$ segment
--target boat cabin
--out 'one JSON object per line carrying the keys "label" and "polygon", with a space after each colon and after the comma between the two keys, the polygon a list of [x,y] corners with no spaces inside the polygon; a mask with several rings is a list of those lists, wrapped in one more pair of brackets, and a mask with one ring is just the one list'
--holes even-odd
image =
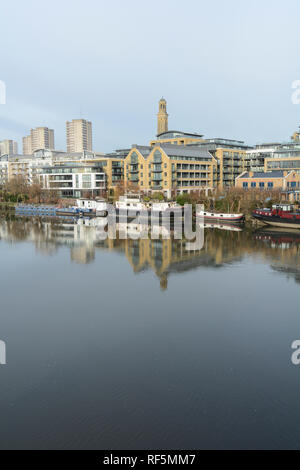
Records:
{"label": "boat cabin", "polygon": [[284,204],[272,205],[272,210],[278,211],[289,212],[293,212],[294,208],[294,205],[290,204],[288,204],[282,203]]}
{"label": "boat cabin", "polygon": [[136,194],[132,194],[128,195],[120,196],[118,201],[116,201],[116,208],[120,210],[128,210],[132,209],[137,210],[145,210],[147,209],[146,205],[142,202],[140,195]]}
{"label": "boat cabin", "polygon": [[98,211],[106,210],[107,206],[106,200],[102,199],[98,199],[94,200],[90,199],[81,198],[76,200],[76,205],[79,209],[83,210]]}

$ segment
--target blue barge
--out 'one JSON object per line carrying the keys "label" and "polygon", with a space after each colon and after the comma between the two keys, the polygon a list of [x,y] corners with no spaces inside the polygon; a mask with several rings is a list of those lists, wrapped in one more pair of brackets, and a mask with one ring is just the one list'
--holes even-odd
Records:
{"label": "blue barge", "polygon": [[19,204],[15,206],[15,215],[38,216],[78,216],[76,217],[85,216],[91,216],[95,215],[91,209],[87,208],[82,208],[74,206],[75,207],[62,208],[51,205],[39,205],[23,204]]}
{"label": "blue barge", "polygon": [[56,215],[58,209],[54,206],[46,205],[41,205],[37,206],[28,204],[20,204],[15,206],[15,213],[18,215],[32,215],[30,216],[37,215],[35,216],[42,215]]}

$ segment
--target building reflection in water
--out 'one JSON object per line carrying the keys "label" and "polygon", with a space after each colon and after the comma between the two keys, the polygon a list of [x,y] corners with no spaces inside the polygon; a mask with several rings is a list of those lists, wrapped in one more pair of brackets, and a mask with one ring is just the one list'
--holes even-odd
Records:
{"label": "building reflection in water", "polygon": [[130,230],[135,231],[134,238],[121,239],[128,228],[117,224],[118,235],[116,239],[107,238],[103,240],[103,219],[99,218],[91,219],[72,219],[12,218],[10,219],[0,219],[0,239],[12,243],[16,243],[25,241],[34,243],[37,251],[43,254],[52,255],[62,246],[68,246],[70,250],[70,258],[73,263],[87,264],[93,262],[97,251],[103,250],[114,251],[124,253],[134,272],[138,273],[150,269],[156,274],[160,281],[161,290],[167,289],[169,276],[176,273],[183,273],[199,267],[208,267],[217,269],[237,262],[248,256],[257,257],[267,263],[276,271],[292,277],[300,283],[300,231],[283,232],[277,229],[262,229],[254,231],[242,230],[226,227],[205,228],[204,245],[201,250],[187,251],[185,240],[177,240],[173,237],[163,238],[165,228],[157,227],[156,239],[140,238],[137,227],[131,226]]}

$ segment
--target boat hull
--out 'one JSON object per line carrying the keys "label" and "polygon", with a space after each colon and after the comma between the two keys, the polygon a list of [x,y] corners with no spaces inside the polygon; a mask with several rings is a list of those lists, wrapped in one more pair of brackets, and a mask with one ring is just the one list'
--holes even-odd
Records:
{"label": "boat hull", "polygon": [[298,222],[293,219],[287,219],[283,220],[279,217],[275,216],[269,216],[269,217],[253,214],[252,216],[256,219],[267,225],[278,227],[289,228],[293,228],[300,229],[300,221]]}
{"label": "boat hull", "polygon": [[201,217],[206,221],[216,222],[220,223],[224,222],[235,223],[243,223],[245,219],[245,218],[244,214],[230,214],[222,213],[224,214],[218,213],[200,212],[196,214],[198,215],[196,216]]}

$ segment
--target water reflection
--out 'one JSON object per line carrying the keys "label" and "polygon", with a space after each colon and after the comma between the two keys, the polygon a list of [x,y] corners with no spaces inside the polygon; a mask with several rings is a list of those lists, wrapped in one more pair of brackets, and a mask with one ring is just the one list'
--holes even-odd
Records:
{"label": "water reflection", "polygon": [[53,255],[62,246],[68,246],[70,250],[70,258],[73,263],[87,264],[93,262],[97,252],[101,250],[116,251],[125,255],[134,272],[138,273],[150,269],[156,274],[160,281],[161,290],[167,289],[169,276],[175,273],[182,273],[200,267],[217,268],[236,263],[247,257],[257,257],[270,265],[273,270],[294,278],[296,282],[300,282],[300,231],[294,230],[283,232],[278,229],[267,229],[252,230],[235,227],[208,224],[205,228],[204,246],[201,250],[187,251],[186,247],[187,241],[174,239],[174,237],[164,238],[166,228],[160,227],[155,228],[157,239],[128,238],[122,240],[122,233],[131,229],[138,237],[138,228],[134,226],[126,227],[122,224],[117,224],[118,235],[116,239],[107,238],[102,240],[103,222],[102,218],[88,219],[74,219],[70,217],[65,219],[49,218],[16,218],[0,219],[0,240],[14,244],[22,242],[30,242],[34,244],[37,252],[47,255]]}

